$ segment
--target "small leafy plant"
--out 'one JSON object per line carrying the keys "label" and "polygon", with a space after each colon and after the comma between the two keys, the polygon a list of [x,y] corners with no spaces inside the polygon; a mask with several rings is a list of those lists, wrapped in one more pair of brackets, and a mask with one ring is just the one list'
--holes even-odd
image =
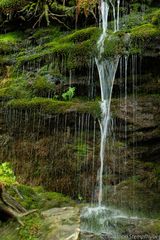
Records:
{"label": "small leafy plant", "polygon": [[75,87],[69,87],[69,88],[66,92],[62,94],[62,98],[66,101],[69,101],[74,97],[75,93]]}
{"label": "small leafy plant", "polygon": [[16,178],[12,169],[11,168],[10,163],[6,162],[5,162],[1,164],[0,167],[0,182],[5,182],[3,183],[11,184],[16,182]]}

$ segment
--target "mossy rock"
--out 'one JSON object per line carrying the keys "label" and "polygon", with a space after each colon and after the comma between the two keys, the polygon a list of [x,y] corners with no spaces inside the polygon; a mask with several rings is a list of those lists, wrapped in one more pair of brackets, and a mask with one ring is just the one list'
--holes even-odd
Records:
{"label": "mossy rock", "polygon": [[93,48],[93,44],[95,45],[97,41],[100,34],[100,30],[98,28],[94,27],[84,29],[75,31],[72,33],[68,33],[64,36],[57,37],[45,44],[40,46],[35,47],[29,54],[26,52],[21,52],[17,57],[17,66],[19,67],[29,61],[41,61],[43,65],[44,64],[50,63],[51,59],[56,58],[56,61],[61,62],[63,57],[66,61],[66,65],[67,69],[72,69],[78,67],[84,66],[84,65],[88,64],[89,60],[94,54],[95,49]]}
{"label": "mossy rock", "polygon": [[159,10],[155,11],[155,12],[152,18],[152,24],[157,25],[155,26],[160,26],[160,10]]}
{"label": "mossy rock", "polygon": [[136,27],[131,29],[131,37],[134,39],[138,39],[143,41],[148,40],[150,40],[157,37],[160,37],[160,29],[153,25],[154,24],[149,23],[147,24],[146,24],[139,26]]}
{"label": "mossy rock", "polygon": [[0,0],[0,9],[4,10],[5,9],[10,9],[11,10],[18,6],[19,6],[25,1],[21,0],[23,1],[15,0]]}
{"label": "mossy rock", "polygon": [[127,49],[127,45],[129,45],[129,35],[124,32],[125,31],[121,31],[116,33],[112,33],[105,39],[104,52],[104,56],[105,58],[109,57],[113,57],[119,55],[123,55],[128,51]]}
{"label": "mossy rock", "polygon": [[32,90],[33,89],[32,91],[36,94],[34,95],[43,97],[47,96],[46,97],[51,95],[52,94],[53,96],[55,89],[55,84],[47,79],[47,77],[43,76],[37,76],[35,80],[33,82],[31,86]]}
{"label": "mossy rock", "polygon": [[75,112],[84,113],[89,113],[93,115],[95,117],[100,117],[101,115],[101,113],[99,103],[98,101],[90,101],[90,102],[74,100],[76,101],[59,101],[47,98],[33,98],[31,99],[15,99],[11,100],[7,103],[7,107],[11,109],[28,110],[26,109],[34,110],[38,110],[44,113],[51,113],[49,114],[60,113]]}
{"label": "mossy rock", "polygon": [[0,86],[0,97],[5,99],[6,98],[20,98],[25,97],[27,98],[32,96],[31,88],[29,88],[29,85],[27,81],[24,76],[21,76],[17,78],[6,78],[1,81]]}
{"label": "mossy rock", "polygon": [[55,27],[51,26],[50,27],[44,28],[43,27],[36,29],[36,30],[30,37],[31,40],[34,40],[35,43],[39,45],[39,44],[41,45],[50,41],[52,41],[56,38],[61,36],[62,35],[63,37],[64,33],[62,32],[61,32],[59,27]]}
{"label": "mossy rock", "polygon": [[11,187],[9,190],[10,194],[15,197],[17,201],[21,203],[26,209],[38,209],[42,211],[43,210],[47,210],[51,208],[58,207],[73,206],[76,204],[75,203],[71,198],[60,193],[54,192],[48,192],[41,187],[40,186],[36,187],[26,186],[28,185],[17,184],[16,187],[17,188],[19,193],[22,198],[21,198],[14,192],[14,188],[12,189]]}
{"label": "mossy rock", "polygon": [[[157,188],[153,187],[148,188],[148,184],[147,187],[144,179],[149,176],[145,175],[147,176],[134,176],[127,179],[123,181],[116,185],[116,192],[115,194],[111,186],[110,190],[108,187],[109,194],[108,202],[115,207],[118,207],[119,209],[123,209],[130,212],[134,210],[136,215],[143,216],[159,218],[159,214],[157,211],[159,208],[159,193],[157,192]],[[153,173],[148,173],[152,179],[152,174]],[[153,180],[151,179],[150,179],[151,182]],[[152,189],[153,190],[148,190],[148,189]],[[118,200],[121,199],[121,201]]]}
{"label": "mossy rock", "polygon": [[0,34],[0,52],[4,53],[8,53],[13,52],[18,50],[21,44],[23,37],[21,32],[9,32],[11,33],[4,34]]}

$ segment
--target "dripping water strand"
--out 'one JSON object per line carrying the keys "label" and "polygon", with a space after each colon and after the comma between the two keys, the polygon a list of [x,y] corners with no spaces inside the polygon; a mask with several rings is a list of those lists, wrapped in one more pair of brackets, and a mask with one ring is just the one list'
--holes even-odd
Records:
{"label": "dripping water strand", "polygon": [[119,27],[120,23],[119,24],[120,12],[120,0],[117,0],[117,31],[119,31]]}
{"label": "dripping water strand", "polygon": [[126,167],[127,161],[127,97],[128,99],[127,92],[127,75],[128,61],[128,56],[125,56],[125,161],[124,163]]}
{"label": "dripping water strand", "polygon": [[114,32],[118,31],[117,30],[117,26],[116,13],[115,6],[112,1],[113,0],[109,0],[110,3],[112,7],[113,11],[114,25]]}

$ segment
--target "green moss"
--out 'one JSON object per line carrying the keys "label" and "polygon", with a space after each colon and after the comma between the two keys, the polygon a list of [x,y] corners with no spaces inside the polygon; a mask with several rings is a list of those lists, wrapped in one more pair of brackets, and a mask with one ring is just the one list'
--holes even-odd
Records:
{"label": "green moss", "polygon": [[49,227],[44,220],[42,216],[38,213],[34,213],[22,219],[24,226],[20,226],[15,222],[9,221],[11,222],[4,223],[0,223],[1,239],[2,240],[26,240],[34,240],[45,239],[46,235],[49,230]]}
{"label": "green moss", "polygon": [[17,187],[18,191],[23,198],[20,198],[14,191],[14,189],[10,189],[10,193],[15,197],[17,201],[21,203],[26,209],[38,209],[45,210],[56,207],[72,206],[75,205],[74,201],[70,200],[72,199],[60,193],[53,192],[49,192],[45,191],[42,187],[33,187],[20,184],[21,185],[17,185]]}
{"label": "green moss", "polygon": [[32,93],[31,94],[31,89],[29,89],[29,86],[27,81],[24,76],[21,76],[17,78],[7,78],[2,80],[0,84],[0,97],[3,98],[18,98],[27,97],[25,98],[31,97]]}
{"label": "green moss", "polygon": [[159,236],[160,234],[160,222],[159,220],[155,220],[153,221],[155,222],[151,221],[150,222],[146,224],[142,223],[140,223],[140,226],[139,226],[142,232],[143,232],[151,236],[153,235],[155,236]]}
{"label": "green moss", "polygon": [[[53,38],[49,40],[49,42],[36,47],[31,49],[31,51],[23,51],[19,53],[16,60],[18,68],[29,63],[27,62],[41,62],[42,65],[50,64],[51,59],[56,59],[57,63],[57,68],[60,68],[62,60],[62,58],[65,62],[65,70],[75,69],[87,66],[91,57],[95,57],[97,55],[97,51],[96,44],[101,32],[101,30],[95,27],[92,27],[84,29],[75,31],[71,33],[67,33],[66,35],[62,35],[59,33],[53,33]],[[110,35],[105,41],[105,48],[104,57],[127,54],[125,52],[130,52],[131,54],[140,53],[142,47],[138,41],[145,41],[145,45],[152,39],[160,35],[160,30],[154,25],[145,21],[139,21],[140,26],[133,27],[136,23],[131,24],[130,28],[125,30],[125,27],[121,32],[115,33],[110,33]],[[125,40],[128,38],[126,32],[126,31],[130,32],[130,35],[132,43],[133,44],[129,45],[130,40]],[[40,29],[36,36],[40,36],[41,32]],[[137,18],[135,17],[134,21],[136,22]],[[63,72],[63,68],[59,71]],[[142,15],[140,17],[142,20]],[[43,31],[45,32],[45,28]],[[57,35],[60,34],[60,36]]]}
{"label": "green moss", "polygon": [[[6,191],[18,202],[28,210],[37,208],[36,209],[41,211],[56,207],[75,206],[75,202],[68,197],[62,194],[53,192],[49,192],[45,191],[42,187],[34,187],[23,185],[17,183],[12,169],[9,163],[4,163],[0,165],[0,182],[5,183]],[[1,239],[15,240],[18,239],[28,240],[28,239],[32,240],[45,239],[45,235],[48,230],[48,228],[43,219],[40,213],[37,210],[37,212],[28,216],[21,218],[21,220],[24,224],[23,226],[19,226],[14,223],[10,222],[3,224],[0,222]]]}
{"label": "green moss", "polygon": [[145,13],[139,12],[131,12],[130,14],[121,18],[122,30],[126,31],[127,32],[132,28],[136,26],[139,26],[144,24],[148,22],[148,19],[145,19],[144,16],[148,16],[143,14]]}
{"label": "green moss", "polygon": [[63,113],[76,111],[82,113],[89,113],[96,117],[100,117],[101,113],[98,101],[91,101],[93,102],[85,101],[86,102],[81,101],[81,102],[76,100],[74,101],[59,101],[51,99],[45,98],[34,98],[30,99],[16,99],[10,100],[7,104],[7,105],[9,108],[25,110],[30,109],[40,110],[45,113],[51,113],[49,114],[56,113]]}
{"label": "green moss", "polygon": [[5,53],[15,51],[19,49],[19,45],[21,42],[23,38],[22,37],[22,33],[18,32],[13,32],[5,34],[0,34],[0,52],[4,52]]}
{"label": "green moss", "polygon": [[49,227],[44,220],[44,218],[38,213],[34,213],[21,219],[24,225],[25,226],[18,226],[20,225],[15,222],[8,221],[10,222],[5,223],[0,223],[1,236],[1,240],[25,240],[34,240],[45,239],[45,237],[48,231],[49,231]]}
{"label": "green moss", "polygon": [[36,47],[31,51],[34,53],[29,54],[26,52],[21,52],[17,57],[17,65],[20,66],[24,64],[25,62],[37,60],[42,60],[46,63],[50,63],[51,59],[55,57],[58,62],[60,61],[61,62],[62,57],[65,57],[66,61],[66,66],[69,70],[70,69],[78,67],[83,66],[89,62],[90,57],[94,55],[95,48],[93,48],[93,44],[95,45],[98,39],[100,32],[99,28],[93,27],[75,31],[72,33],[70,33],[65,36],[61,37],[53,38],[53,40],[41,46]]}
{"label": "green moss", "polygon": [[61,113],[65,112],[71,105],[71,102],[56,101],[56,100],[45,98],[34,98],[29,100],[27,99],[18,99],[12,100],[8,102],[8,107],[19,109],[38,109],[45,112],[50,113],[60,112]]}
{"label": "green moss", "polygon": [[32,85],[33,91],[34,92],[36,96],[47,96],[45,97],[49,96],[49,95],[54,93],[55,87],[54,83],[50,81],[44,76],[38,76],[34,81]]}
{"label": "green moss", "polygon": [[84,158],[87,154],[87,150],[89,146],[87,145],[89,144],[83,143],[80,141],[78,141],[75,146],[75,149],[78,157],[80,157]]}
{"label": "green moss", "polygon": [[156,10],[153,15],[152,20],[152,24],[160,26],[160,10]]}
{"label": "green moss", "polygon": [[75,202],[71,200],[68,196],[65,196],[62,194],[54,192],[42,192],[40,195],[43,200],[40,205],[40,207],[45,208],[43,209],[48,209],[56,207],[73,206],[75,205]]}
{"label": "green moss", "polygon": [[135,190],[140,189],[142,188],[142,184],[139,180],[139,176],[133,176],[123,181],[118,185],[118,189],[121,188],[128,186],[129,187],[133,185],[135,185],[133,186],[137,189]]}
{"label": "green moss", "polygon": [[9,32],[11,33],[4,34],[0,34],[0,41],[1,45],[3,43],[9,44],[13,44],[18,42],[21,41],[21,34],[18,32]]}
{"label": "green moss", "polygon": [[[19,184],[16,180],[13,170],[11,168],[9,163],[4,163],[0,165],[0,182],[4,183],[6,185],[7,191],[10,195],[16,199],[19,203],[27,209],[35,209],[46,210],[54,207],[58,207],[71,206],[75,205],[74,201],[73,201],[67,196],[62,195],[64,194],[53,192],[49,192],[45,191],[42,187],[33,187],[25,185]],[[17,191],[15,191],[15,186],[18,191],[17,195]]]}
{"label": "green moss", "polygon": [[133,37],[133,39],[134,39],[147,40],[145,39],[149,40],[158,36],[160,37],[160,29],[157,28],[157,27],[150,23],[146,24],[145,24],[141,26],[137,26],[137,27],[131,29],[131,37]]}
{"label": "green moss", "polygon": [[160,29],[158,28],[154,25],[150,23],[146,23],[148,24],[144,24],[131,29],[130,31],[131,41],[130,50],[129,50],[131,54],[136,54],[138,53],[143,54],[147,48],[149,49],[153,49],[153,53],[154,51],[154,46],[155,48],[154,41],[155,41],[160,38]]}
{"label": "green moss", "polygon": [[33,240],[44,239],[44,234],[46,231],[47,226],[46,226],[42,217],[40,214],[36,213],[31,216],[26,217],[23,221],[24,222],[24,226],[20,227],[20,228],[18,232],[18,236],[21,238],[19,239],[28,240],[28,239]]}
{"label": "green moss", "polygon": [[11,8],[16,7],[14,6],[19,6],[21,2],[22,2],[24,1],[14,0],[0,0],[0,9]]}
{"label": "green moss", "polygon": [[78,30],[77,30],[72,33],[67,35],[61,39],[62,42],[65,41],[73,42],[76,43],[85,41],[89,39],[93,38],[97,39],[99,37],[100,31],[98,28],[94,27],[89,27],[89,28]]}
{"label": "green moss", "polygon": [[39,45],[39,43],[43,44],[41,43],[45,43],[54,39],[62,35],[63,35],[63,31],[62,33],[58,27],[55,27],[51,26],[53,27],[41,28],[37,29],[33,35],[30,37],[33,38]]}
{"label": "green moss", "polygon": [[118,55],[122,55],[124,54],[126,50],[125,49],[125,34],[126,36],[125,32],[121,31],[122,32],[115,33],[111,33],[109,37],[105,39],[104,58],[105,57],[109,57]]}
{"label": "green moss", "polygon": [[8,92],[8,88],[4,87],[5,88],[1,88],[0,91],[0,98],[5,99],[10,98],[11,97],[9,93]]}

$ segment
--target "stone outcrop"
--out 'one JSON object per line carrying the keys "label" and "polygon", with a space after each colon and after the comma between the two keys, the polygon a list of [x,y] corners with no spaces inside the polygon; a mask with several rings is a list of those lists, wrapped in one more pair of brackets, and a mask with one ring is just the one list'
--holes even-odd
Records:
{"label": "stone outcrop", "polygon": [[45,220],[48,225],[49,226],[48,233],[45,239],[48,240],[77,240],[79,239],[80,227],[80,217],[79,208],[67,207],[65,208],[58,208],[50,209],[42,213],[43,217],[44,215]]}

